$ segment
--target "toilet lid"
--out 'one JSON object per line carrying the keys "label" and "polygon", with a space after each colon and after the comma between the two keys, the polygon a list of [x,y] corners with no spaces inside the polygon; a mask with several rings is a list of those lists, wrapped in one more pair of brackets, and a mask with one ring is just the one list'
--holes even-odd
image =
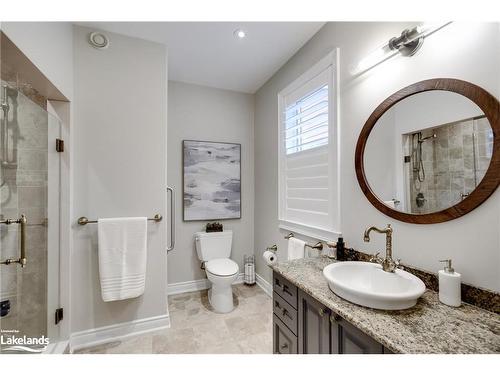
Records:
{"label": "toilet lid", "polygon": [[212,274],[220,276],[230,276],[236,274],[238,271],[238,267],[237,263],[230,259],[224,258],[222,259],[214,259],[209,261],[205,263],[206,270]]}

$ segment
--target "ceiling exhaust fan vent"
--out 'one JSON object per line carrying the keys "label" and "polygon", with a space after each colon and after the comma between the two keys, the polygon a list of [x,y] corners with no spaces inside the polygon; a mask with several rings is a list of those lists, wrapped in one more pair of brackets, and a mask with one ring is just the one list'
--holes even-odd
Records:
{"label": "ceiling exhaust fan vent", "polygon": [[104,49],[108,48],[109,44],[109,40],[108,40],[107,36],[99,32],[93,32],[89,34],[89,41],[90,45],[97,49]]}

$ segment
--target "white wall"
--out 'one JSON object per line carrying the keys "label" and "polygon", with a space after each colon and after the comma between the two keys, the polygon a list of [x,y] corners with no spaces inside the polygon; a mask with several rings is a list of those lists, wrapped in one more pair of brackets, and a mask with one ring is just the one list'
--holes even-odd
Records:
{"label": "white wall", "polygon": [[[500,94],[500,24],[453,23],[429,37],[416,55],[410,58],[396,57],[354,79],[349,73],[349,68],[391,37],[399,34],[408,24],[388,23],[329,23],[322,28],[304,47],[256,93],[255,134],[255,187],[256,201],[255,224],[255,242],[257,258],[257,272],[270,280],[271,272],[262,262],[260,255],[265,247],[275,243],[283,250],[287,243],[278,229],[277,210],[277,93],[335,47],[340,47],[340,82],[342,178],[342,231],[349,246],[371,254],[383,248],[385,239],[381,236],[375,237],[368,245],[362,241],[362,233],[367,226],[392,223],[394,228],[394,252],[403,262],[431,271],[436,271],[441,267],[437,260],[449,257],[453,259],[457,271],[462,273],[464,282],[500,291],[500,190],[496,191],[485,204],[463,217],[449,222],[431,225],[418,225],[399,222],[382,214],[371,205],[360,190],[354,171],[354,151],[359,133],[369,115],[380,102],[399,89],[420,80],[440,77],[459,78],[481,86],[498,98]],[[284,256],[282,250],[278,254]]]}
{"label": "white wall", "polygon": [[428,91],[405,99],[398,103],[388,111],[394,114],[394,123],[392,126],[397,135],[405,134],[469,118],[476,116],[484,115],[480,108],[473,102],[467,98],[457,93],[442,91]]}
{"label": "white wall", "polygon": [[200,269],[200,262],[196,254],[193,236],[195,232],[204,230],[206,221],[182,222],[182,152],[182,140],[199,140],[236,143],[241,143],[241,189],[242,215],[241,219],[221,220],[225,230],[233,230],[233,242],[231,258],[239,264],[241,273],[243,269],[243,255],[254,253],[254,165],[253,161],[254,145],[253,122],[254,104],[253,95],[170,81],[169,85],[168,122],[168,182],[177,192],[176,218],[177,238],[175,249],[169,253],[168,272],[168,280],[169,284],[202,279],[206,278],[205,272]]}
{"label": "white wall", "polygon": [[[377,122],[377,126],[373,129],[367,142],[364,156],[365,170],[366,177],[373,191],[375,191],[380,199],[384,201],[388,201],[394,198],[398,198],[396,194],[396,183],[395,179],[396,171],[395,167],[403,163],[396,163],[396,151],[397,147],[396,142],[401,143],[400,138],[396,138],[396,132],[394,129],[394,113],[388,110]],[[399,144],[400,149],[402,144]]]}
{"label": "white wall", "polygon": [[46,77],[70,100],[72,99],[73,89],[73,25],[69,22],[1,22],[1,29]]}
{"label": "white wall", "polygon": [[148,253],[146,286],[144,295],[134,299],[106,303],[102,301],[98,274],[97,237],[96,225],[78,226],[75,222],[79,216],[86,216],[90,218],[126,216],[151,216],[158,212],[165,216],[166,191],[167,60],[166,47],[156,43],[109,33],[110,45],[107,50],[98,50],[88,45],[87,36],[91,29],[75,26],[74,37],[75,82],[74,177],[74,207],[72,221],[72,233],[74,244],[72,256],[72,332],[80,331],[134,320],[159,316],[167,314],[166,283],[166,218],[160,223],[148,223]]}

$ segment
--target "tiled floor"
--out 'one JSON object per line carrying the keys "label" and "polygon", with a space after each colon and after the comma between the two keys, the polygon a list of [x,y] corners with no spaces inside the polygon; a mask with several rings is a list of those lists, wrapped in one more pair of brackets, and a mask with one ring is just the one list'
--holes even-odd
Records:
{"label": "tiled floor", "polygon": [[146,354],[154,353],[187,354],[249,354],[253,353],[266,354],[272,354],[272,299],[268,296],[257,286],[249,287],[241,284],[233,286],[233,289],[238,306],[229,314],[218,314],[211,311],[207,296],[207,291],[181,294],[168,297],[171,323],[171,328],[139,336],[120,342],[115,342],[81,350],[76,353],[89,354],[120,353],[125,354],[141,353]]}

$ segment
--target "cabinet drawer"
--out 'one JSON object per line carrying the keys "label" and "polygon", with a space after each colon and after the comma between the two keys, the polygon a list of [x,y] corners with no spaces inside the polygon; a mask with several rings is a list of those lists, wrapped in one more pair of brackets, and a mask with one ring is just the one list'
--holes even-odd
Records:
{"label": "cabinet drawer", "polygon": [[273,272],[273,290],[294,308],[297,309],[297,287],[287,280],[278,274]]}
{"label": "cabinet drawer", "polygon": [[276,315],[273,314],[273,354],[297,354],[297,338]]}
{"label": "cabinet drawer", "polygon": [[287,302],[276,293],[273,293],[273,311],[276,316],[280,318],[291,331],[297,336],[297,311]]}

